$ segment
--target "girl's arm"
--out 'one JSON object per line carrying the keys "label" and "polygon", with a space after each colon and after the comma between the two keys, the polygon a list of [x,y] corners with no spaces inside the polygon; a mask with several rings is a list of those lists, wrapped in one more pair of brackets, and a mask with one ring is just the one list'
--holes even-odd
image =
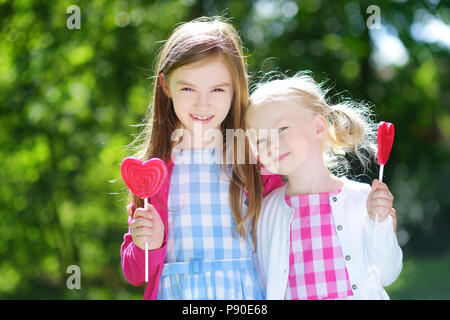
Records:
{"label": "girl's arm", "polygon": [[[145,250],[141,249],[133,243],[130,226],[128,232],[124,236],[124,240],[121,247],[121,263],[124,276],[127,281],[136,286],[141,286],[145,281]],[[166,239],[164,239],[163,244],[161,248],[148,251],[149,271],[148,270],[149,278],[149,282],[156,281],[158,272],[163,266],[165,257],[166,243]],[[129,205],[127,208],[129,214],[128,223],[129,227],[133,220],[134,206]]]}
{"label": "girl's arm", "polygon": [[395,234],[393,220],[391,216],[389,216],[381,222],[378,222],[377,230],[376,243],[373,243],[375,230],[375,222],[368,216],[366,218],[366,224],[369,237],[368,236],[367,254],[370,265],[378,266],[379,270],[380,281],[382,286],[388,286],[396,280],[401,271],[403,255]]}
{"label": "girl's arm", "polygon": [[[380,285],[387,286],[396,280],[402,268],[402,251],[398,243],[395,233],[395,227],[393,219],[391,215],[393,203],[393,195],[391,194],[387,185],[375,179],[372,184],[372,188],[368,196],[366,205],[367,207],[366,223],[368,235],[368,241],[366,250],[370,265],[376,266],[379,273]],[[379,221],[375,229],[375,216],[378,215]]]}

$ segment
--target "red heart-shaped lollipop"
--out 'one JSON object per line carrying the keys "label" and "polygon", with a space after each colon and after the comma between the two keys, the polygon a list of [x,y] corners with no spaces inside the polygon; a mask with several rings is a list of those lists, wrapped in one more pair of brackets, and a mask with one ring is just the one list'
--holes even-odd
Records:
{"label": "red heart-shaped lollipop", "polygon": [[385,165],[387,162],[392,148],[394,137],[395,131],[394,126],[392,123],[381,121],[378,128],[377,135],[378,153],[377,157],[379,165]]}
{"label": "red heart-shaped lollipop", "polygon": [[148,198],[154,196],[159,190],[167,174],[167,166],[160,158],[153,158],[145,162],[132,157],[128,157],[122,162],[121,171],[122,176],[125,183],[133,193],[141,198]]}

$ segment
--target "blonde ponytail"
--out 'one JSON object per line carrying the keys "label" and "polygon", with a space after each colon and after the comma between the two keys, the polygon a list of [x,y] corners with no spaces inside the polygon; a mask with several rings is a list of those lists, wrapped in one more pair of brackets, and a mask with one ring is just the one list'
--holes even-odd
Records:
{"label": "blonde ponytail", "polygon": [[341,154],[346,152],[355,150],[360,143],[364,138],[364,123],[355,111],[343,104],[339,104],[330,107],[331,110],[330,115],[331,115],[330,120],[331,124],[329,128],[329,142],[332,149],[336,154]]}
{"label": "blonde ponytail", "polygon": [[328,140],[328,144],[329,150],[326,156],[327,163],[329,168],[337,173],[347,172],[348,168],[348,163],[339,157],[352,152],[360,162],[364,169],[368,168],[376,151],[376,125],[372,118],[370,107],[362,103],[358,103],[354,101],[345,101],[338,104],[329,106],[330,110],[329,118],[330,122]]}

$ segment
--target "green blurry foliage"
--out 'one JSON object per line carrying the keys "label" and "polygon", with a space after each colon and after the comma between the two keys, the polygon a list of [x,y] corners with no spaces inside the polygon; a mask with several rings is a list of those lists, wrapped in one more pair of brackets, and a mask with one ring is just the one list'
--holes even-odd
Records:
{"label": "green blurry foliage", "polygon": [[[162,43],[177,24],[204,15],[226,14],[239,31],[246,47],[247,60],[252,83],[260,79],[264,72],[275,70],[291,75],[300,70],[312,70],[317,81],[329,79],[332,95],[344,94],[353,98],[373,102],[379,119],[396,124],[396,138],[390,161],[386,167],[385,176],[394,194],[399,223],[399,233],[405,254],[405,272],[392,288],[394,298],[426,298],[408,291],[417,289],[407,283],[416,275],[410,266],[421,266],[420,261],[409,257],[448,251],[450,242],[446,227],[450,222],[450,201],[447,193],[450,178],[449,49],[438,44],[415,41],[408,32],[418,10],[425,10],[450,24],[450,11],[443,3],[435,5],[433,0],[413,4],[393,1],[380,1],[382,23],[394,26],[409,55],[407,63],[401,66],[376,67],[371,59],[374,49],[366,24],[368,1],[354,3],[347,1],[229,1],[194,0],[172,1],[65,1],[51,2],[27,0],[23,1],[0,1],[0,159],[2,166],[0,173],[0,299],[141,299],[144,289],[133,287],[124,280],[120,264],[120,246],[127,227],[126,199],[127,191],[121,180],[119,168],[122,159],[130,154],[126,148],[140,129],[132,125],[141,123],[151,98],[152,71],[155,57]],[[69,290],[66,286],[68,265],[78,265],[81,269],[81,290]],[[66,8],[77,4],[81,11],[81,30],[68,30]],[[378,175],[375,163],[371,172],[361,178],[367,182]],[[448,257],[441,260],[434,258],[436,266],[448,263]],[[437,273],[441,268],[427,265],[426,269]]]}

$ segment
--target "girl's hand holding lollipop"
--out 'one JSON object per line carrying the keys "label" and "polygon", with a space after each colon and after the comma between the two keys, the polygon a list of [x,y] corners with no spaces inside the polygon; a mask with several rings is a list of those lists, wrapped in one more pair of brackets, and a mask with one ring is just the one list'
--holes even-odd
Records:
{"label": "girl's hand holding lollipop", "polygon": [[164,226],[160,216],[156,210],[152,205],[148,203],[146,208],[137,208],[134,213],[133,219],[130,226],[132,238],[134,243],[141,249],[145,250],[146,246],[146,242],[148,247],[147,250],[152,250],[160,248],[162,246],[164,235]]}
{"label": "girl's hand holding lollipop", "polygon": [[384,220],[391,212],[394,198],[392,194],[386,184],[376,179],[372,182],[372,189],[368,197],[367,202],[367,208],[369,216],[372,220],[380,222]]}
{"label": "girl's hand holding lollipop", "polygon": [[[386,185],[382,183],[384,167],[388,160],[392,148],[395,131],[394,126],[392,123],[381,121],[378,128],[377,135],[377,140],[378,148],[377,159],[380,166],[379,177],[379,181],[374,180],[372,191],[368,197],[367,204],[369,215],[375,215],[375,227],[373,245],[374,247],[376,243],[378,219],[379,220],[381,214],[381,220],[384,220],[390,212],[393,202],[393,197]],[[372,209],[373,210],[369,210],[369,204]],[[387,207],[391,206],[388,212]]]}
{"label": "girl's hand holding lollipop", "polygon": [[163,242],[164,232],[164,226],[158,213],[154,207],[148,202],[148,198],[154,196],[159,190],[167,174],[167,166],[161,159],[155,158],[149,160],[144,163],[138,159],[130,157],[122,161],[121,172],[124,182],[134,194],[144,199],[145,204],[143,208],[137,208],[134,213],[133,220],[130,226],[133,242],[142,249],[145,249],[145,282],[148,282],[148,250],[160,248]]}

